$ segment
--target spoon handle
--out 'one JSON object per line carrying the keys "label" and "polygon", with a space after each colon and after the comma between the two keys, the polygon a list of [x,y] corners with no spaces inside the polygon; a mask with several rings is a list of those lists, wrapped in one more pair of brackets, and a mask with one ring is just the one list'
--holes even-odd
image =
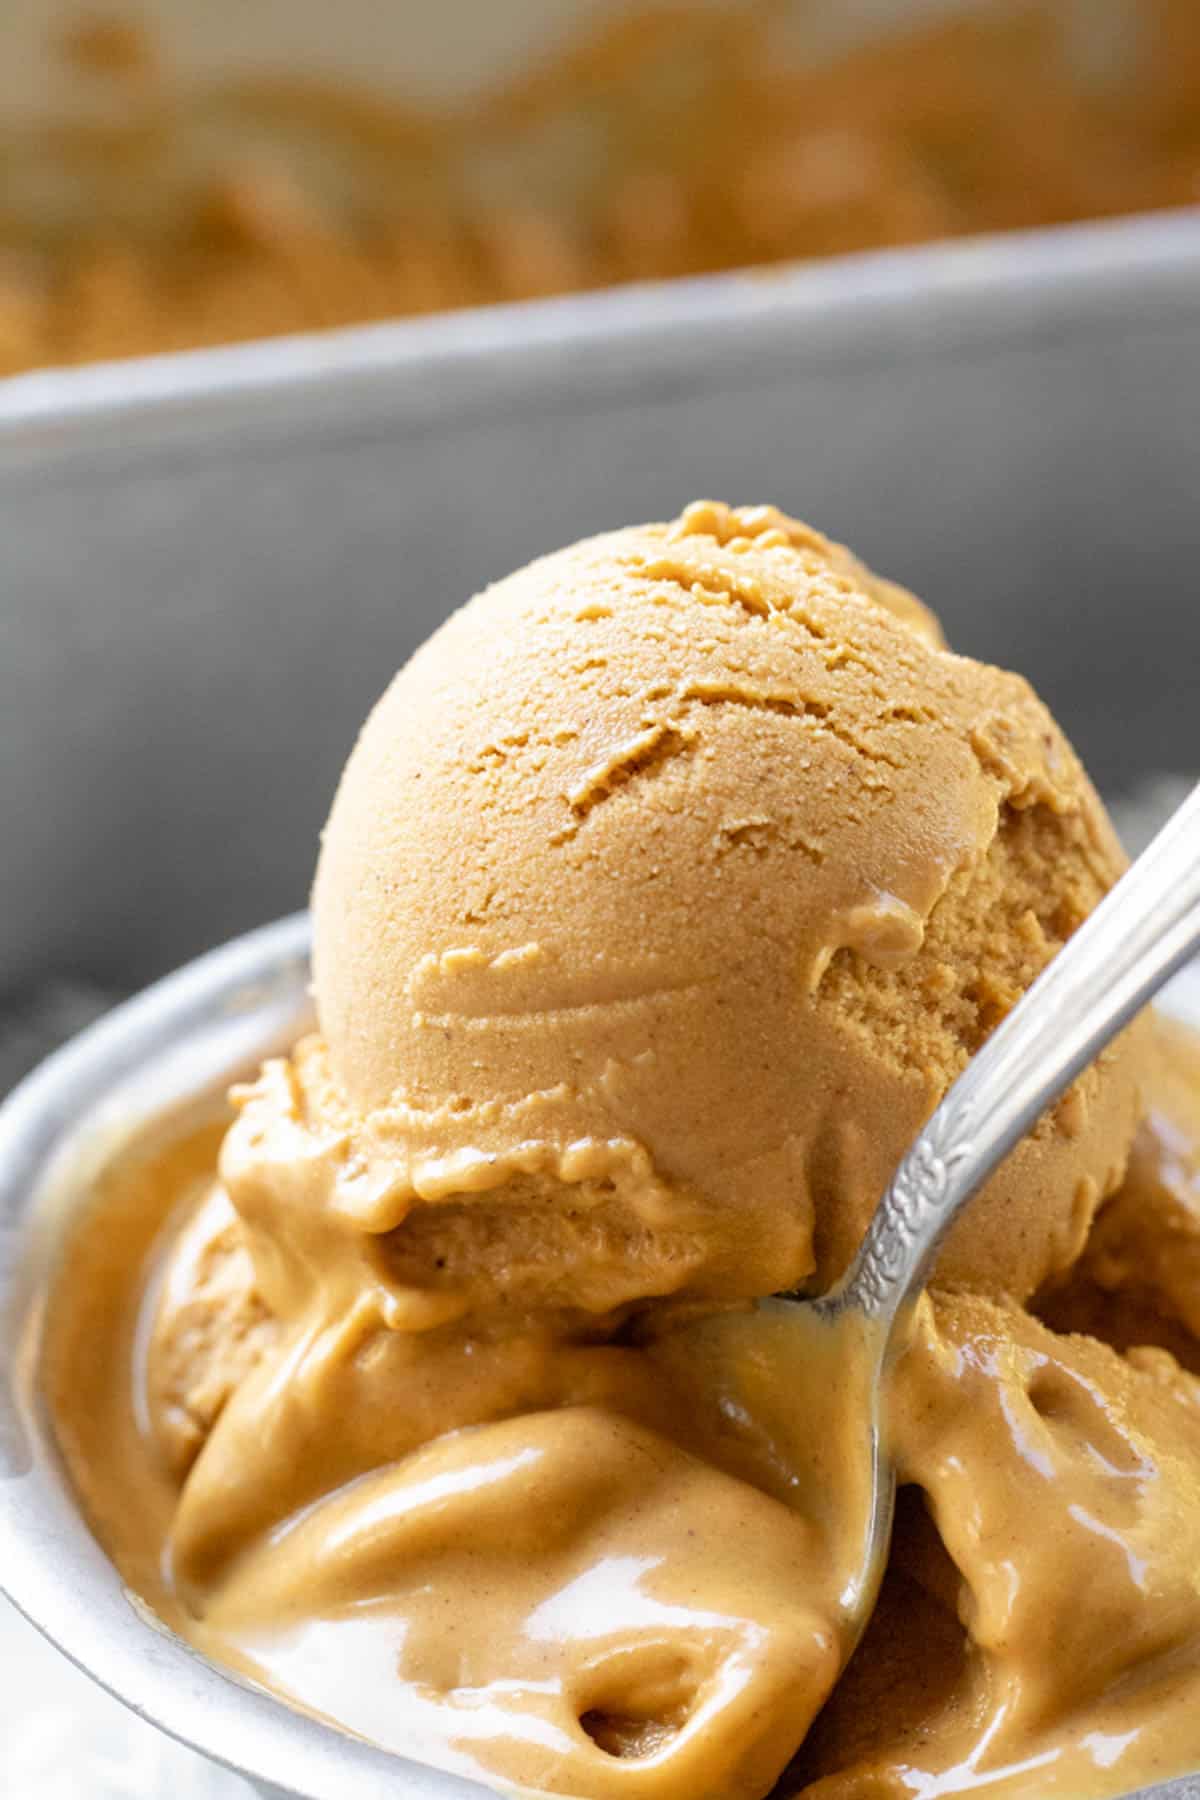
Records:
{"label": "spoon handle", "polygon": [[1200,946],[1200,784],[1143,853],[1067,943],[955,1081],[899,1165],[838,1294],[837,1303],[885,1321],[900,1311],[924,1284],[938,1246],[956,1215],[1044,1111],[1133,1015]]}

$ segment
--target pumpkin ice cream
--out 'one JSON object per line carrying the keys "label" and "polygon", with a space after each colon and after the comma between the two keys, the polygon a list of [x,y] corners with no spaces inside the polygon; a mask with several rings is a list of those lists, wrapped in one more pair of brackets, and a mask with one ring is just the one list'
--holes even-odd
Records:
{"label": "pumpkin ice cream", "polygon": [[[324,837],[314,893],[316,1032],[235,1095],[238,1116],[186,1222],[154,1234],[183,1178],[169,1156],[94,1213],[121,1250],[88,1257],[86,1227],[64,1282],[55,1394],[61,1441],[102,1537],[134,1585],[199,1646],[359,1734],[496,1783],[565,1796],[738,1800],[816,1789],[838,1800],[928,1792],[1113,1794],[1157,1768],[1200,1762],[1200,1593],[1194,1575],[1200,1495],[1200,1391],[1185,1369],[1198,1302],[1157,1271],[1137,1349],[1054,1332],[1055,1312],[1089,1307],[1088,1331],[1104,1334],[1095,1287],[1133,1288],[1141,1238],[1184,1213],[1178,1146],[1200,1141],[1192,1049],[1141,1020],[1090,1069],[990,1182],[947,1242],[895,1385],[895,1455],[908,1488],[878,1616],[845,1675],[836,1585],[810,1514],[802,1382],[772,1354],[748,1301],[830,1283],[846,1265],[895,1163],[959,1069],[1121,872],[1124,859],[1094,790],[1053,720],[1022,679],[950,653],[920,602],[776,510],[697,503],[673,523],[621,530],[549,556],[492,587],[453,617],[395,678],[350,756]],[[679,1351],[697,1320],[735,1320],[727,1339],[739,1370]],[[118,1504],[137,1470],[138,1505]]]}
{"label": "pumpkin ice cream", "polygon": [[[494,1282],[499,1290],[594,1310],[666,1293],[738,1298],[831,1279],[846,1263],[900,1154],[969,1054],[1123,868],[1121,853],[1086,776],[1052,720],[1021,679],[946,652],[929,617],[814,533],[772,511],[697,504],[677,524],[618,532],[550,556],[480,595],[420,650],[379,703],[351,756],[327,827],[314,891],[317,999],[325,1041],[304,1049],[294,1069],[310,1107],[357,1121],[364,1183],[342,1181],[338,1203],[370,1222],[418,1283]],[[1119,1181],[1134,1126],[1136,1055],[1116,1052],[1014,1158],[944,1253],[943,1277],[1025,1296],[1078,1254],[1097,1200]]]}

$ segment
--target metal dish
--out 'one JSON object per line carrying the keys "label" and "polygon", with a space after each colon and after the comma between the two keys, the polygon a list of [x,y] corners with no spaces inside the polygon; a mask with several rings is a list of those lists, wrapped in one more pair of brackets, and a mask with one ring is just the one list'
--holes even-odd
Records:
{"label": "metal dish", "polygon": [[[58,1458],[36,1386],[45,1297],[59,1250],[98,1170],[141,1132],[182,1109],[209,1105],[230,1080],[291,1041],[309,1021],[307,917],[295,916],[251,934],[193,963],[114,1012],[46,1062],[0,1109],[0,1581],[18,1608],[82,1669],[143,1718],[247,1777],[274,1800],[478,1800],[485,1788],[386,1754],[301,1714],[210,1664],[157,1623],[126,1590],[84,1523]],[[1200,1775],[1142,1791],[1145,1800],[1200,1800]],[[1183,1005],[1200,1019],[1200,980],[1186,976]]]}

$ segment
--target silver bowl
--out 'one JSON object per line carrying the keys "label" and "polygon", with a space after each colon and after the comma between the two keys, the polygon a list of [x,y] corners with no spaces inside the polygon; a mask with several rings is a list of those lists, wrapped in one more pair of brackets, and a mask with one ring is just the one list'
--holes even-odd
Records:
{"label": "silver bowl", "polygon": [[[61,1463],[37,1382],[49,1280],[71,1225],[101,1169],[157,1120],[210,1103],[231,1081],[288,1044],[310,1023],[308,917],[299,914],[250,934],[195,961],[110,1014],[44,1063],[0,1106],[0,1584],[19,1610],[82,1670],[141,1717],[244,1777],[276,1800],[480,1800],[490,1791],[475,1783],[380,1751],[302,1713],[212,1664],[163,1626],[125,1586],[85,1524]],[[1141,1791],[1141,1800],[1200,1800],[1199,1774]]]}

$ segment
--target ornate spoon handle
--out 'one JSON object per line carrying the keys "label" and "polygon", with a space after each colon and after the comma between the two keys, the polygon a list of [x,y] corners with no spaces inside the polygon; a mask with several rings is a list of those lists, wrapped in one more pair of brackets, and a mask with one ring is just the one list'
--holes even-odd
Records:
{"label": "ornate spoon handle", "polygon": [[1098,906],[997,1029],[947,1093],[900,1164],[846,1278],[826,1303],[839,1309],[854,1308],[879,1321],[889,1321],[921,1290],[940,1242],[958,1212],[1039,1117],[1126,1022],[1200,946],[1200,784],[1137,861]]}

